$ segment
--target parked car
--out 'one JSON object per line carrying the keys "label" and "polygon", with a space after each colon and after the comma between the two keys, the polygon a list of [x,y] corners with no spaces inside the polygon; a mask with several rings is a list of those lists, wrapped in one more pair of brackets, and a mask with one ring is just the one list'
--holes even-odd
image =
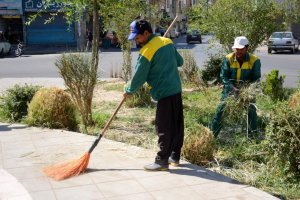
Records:
{"label": "parked car", "polygon": [[268,53],[272,53],[272,50],[277,51],[286,50],[290,50],[292,54],[299,50],[299,41],[297,37],[291,32],[274,32],[270,37],[268,40]]}
{"label": "parked car", "polygon": [[11,51],[11,44],[9,42],[5,41],[0,41],[0,56],[3,57],[5,55],[9,55]]}
{"label": "parked car", "polygon": [[202,39],[201,36],[200,31],[196,30],[188,30],[187,32],[186,41],[188,44],[192,42],[199,42],[200,44],[202,43]]}

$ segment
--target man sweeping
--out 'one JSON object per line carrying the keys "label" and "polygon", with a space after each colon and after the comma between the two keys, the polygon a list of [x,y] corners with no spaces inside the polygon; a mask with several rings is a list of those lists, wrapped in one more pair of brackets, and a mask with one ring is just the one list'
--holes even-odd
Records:
{"label": "man sweeping", "polygon": [[169,170],[169,165],[178,166],[184,138],[184,124],[182,100],[182,89],[178,69],[178,67],[183,65],[183,59],[177,51],[172,41],[168,38],[161,37],[154,35],[150,23],[144,20],[139,20],[137,21],[133,21],[130,25],[130,34],[127,40],[135,40],[137,44],[141,46],[141,48],[135,69],[135,73],[130,84],[125,90],[124,97],[126,97],[136,92],[146,81],[151,87],[151,95],[153,99],[157,101],[156,117],[155,122],[156,129],[158,136],[158,144],[160,149],[157,154],[154,163],[145,166],[144,169],[148,171],[154,171]]}

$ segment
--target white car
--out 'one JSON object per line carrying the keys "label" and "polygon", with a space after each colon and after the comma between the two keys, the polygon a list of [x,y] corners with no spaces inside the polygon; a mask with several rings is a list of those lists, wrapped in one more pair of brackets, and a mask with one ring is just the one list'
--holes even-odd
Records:
{"label": "white car", "polygon": [[0,55],[2,58],[5,54],[6,55],[10,54],[11,48],[11,44],[9,42],[1,41],[0,44]]}
{"label": "white car", "polygon": [[270,37],[268,41],[268,53],[272,53],[272,50],[277,51],[285,50],[289,50],[293,53],[294,53],[299,50],[299,41],[297,37],[291,32],[274,32]]}

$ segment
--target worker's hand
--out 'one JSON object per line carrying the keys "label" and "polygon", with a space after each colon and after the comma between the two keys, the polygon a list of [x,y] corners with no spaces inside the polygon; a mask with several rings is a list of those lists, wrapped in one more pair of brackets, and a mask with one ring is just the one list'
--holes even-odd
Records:
{"label": "worker's hand", "polygon": [[126,98],[130,97],[132,95],[130,94],[125,92],[124,94],[123,92],[123,97]]}
{"label": "worker's hand", "polygon": [[232,89],[232,90],[234,93],[238,93],[239,91],[239,89],[233,86]]}

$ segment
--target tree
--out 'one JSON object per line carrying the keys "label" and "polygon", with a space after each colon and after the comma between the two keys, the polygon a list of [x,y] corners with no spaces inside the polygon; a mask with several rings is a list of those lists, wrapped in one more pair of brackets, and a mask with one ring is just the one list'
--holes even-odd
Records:
{"label": "tree", "polygon": [[152,11],[155,7],[148,5],[145,1],[137,0],[120,0],[106,1],[101,1],[101,7],[103,8],[100,13],[105,23],[106,29],[113,29],[116,33],[118,37],[119,41],[121,45],[123,56],[122,77],[126,82],[130,80],[132,75],[131,70],[131,42],[127,40],[129,33],[129,24],[139,16],[143,16],[148,17],[155,21],[155,17],[151,15],[148,15],[148,13],[153,13]]}
{"label": "tree", "polygon": [[285,27],[285,29],[290,29],[292,24],[295,23],[300,23],[300,14],[299,9],[300,11],[300,0],[284,0],[286,1],[278,2],[279,6],[280,10],[281,8],[281,13],[283,14],[283,18]]}
{"label": "tree", "polygon": [[207,17],[203,18],[203,23],[200,27],[211,32],[215,34],[216,38],[218,38],[227,52],[231,52],[232,43],[235,37],[243,35],[247,37],[250,42],[249,51],[253,52],[263,40],[267,38],[276,28],[276,16],[278,16],[278,10],[276,7],[276,3],[271,0],[259,0],[261,1],[253,0],[221,0],[213,4],[210,9],[207,10]]}
{"label": "tree", "polygon": [[190,29],[199,29],[202,31],[200,32],[205,32],[204,28],[205,28],[204,24],[204,19],[207,18],[208,12],[210,5],[206,3],[208,2],[205,0],[206,1],[201,0],[203,1],[197,2],[199,3],[194,6],[193,6],[189,9],[187,13],[189,26]]}
{"label": "tree", "polygon": [[[65,81],[67,87],[71,93],[73,92],[72,96],[78,98],[75,102],[81,102],[77,104],[80,110],[85,112],[81,112],[83,120],[85,126],[93,124],[91,107],[94,88],[97,79],[99,58],[99,16],[103,18],[106,28],[111,27],[116,31],[122,47],[123,55],[123,77],[126,82],[131,78],[131,44],[127,39],[129,32],[129,24],[139,15],[146,15],[145,11],[149,11],[153,8],[148,6],[145,1],[137,0],[56,0],[54,1],[69,6],[64,6],[56,12],[63,12],[67,21],[70,23],[74,23],[74,21],[78,21],[83,18],[85,12],[92,14],[93,18],[93,31],[92,54],[90,60],[82,57],[83,56],[75,57],[65,57],[61,59],[60,72]],[[63,60],[76,60],[78,61],[77,65],[72,66],[68,63],[64,63]],[[44,0],[45,10],[53,1],[51,0]],[[71,80],[80,80],[85,80],[84,84],[76,83]],[[44,22],[49,23],[54,19],[55,15],[54,15],[49,19]],[[38,13],[32,17],[32,21],[40,14]],[[81,88],[74,90],[70,85]],[[75,73],[81,71],[86,74]],[[83,63],[85,64],[78,65],[78,63]],[[66,70],[63,73],[62,69]],[[65,76],[62,74],[68,74]]]}
{"label": "tree", "polygon": [[[92,56],[87,58],[79,55],[69,56],[64,55],[59,59],[57,60],[56,64],[65,83],[65,85],[69,91],[82,116],[82,120],[85,127],[93,124],[92,113],[91,106],[92,108],[92,101],[94,89],[97,81],[97,75],[99,59],[99,4],[98,0],[93,0],[89,1],[85,0],[46,0],[43,2],[44,8],[32,16],[27,24],[28,24],[41,14],[40,13],[46,10],[50,7],[53,2],[60,3],[56,5],[64,5],[59,8],[56,12],[63,12],[68,23],[70,24],[75,22],[82,18],[86,10],[91,10],[93,18],[93,33],[92,52]],[[54,19],[56,15],[52,14],[50,18],[44,21],[49,24]],[[91,6],[88,5],[92,2]]]}

